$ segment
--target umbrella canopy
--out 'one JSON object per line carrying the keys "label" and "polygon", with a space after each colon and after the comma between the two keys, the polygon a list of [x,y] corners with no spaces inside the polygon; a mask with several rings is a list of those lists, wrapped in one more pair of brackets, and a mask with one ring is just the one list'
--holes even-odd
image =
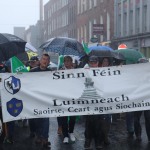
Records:
{"label": "umbrella canopy", "polygon": [[20,61],[25,62],[26,62],[30,60],[29,56],[27,52],[22,52],[24,53],[20,53],[16,55],[15,55]]}
{"label": "umbrella canopy", "polygon": [[40,46],[40,48],[46,51],[57,53],[59,53],[59,55],[72,55],[79,56],[86,55],[86,52],[85,54],[84,49],[81,43],[75,39],[71,38],[63,37],[55,37],[57,38],[52,38],[47,41]]}
{"label": "umbrella canopy", "polygon": [[145,58],[143,54],[140,52],[134,49],[122,49],[118,50],[115,50],[116,53],[121,54],[125,57],[126,64],[134,64],[139,62],[137,61],[141,58]]}
{"label": "umbrella canopy", "polygon": [[100,58],[109,57],[110,58],[114,58],[120,60],[124,60],[125,59],[123,55],[115,52],[116,51],[103,50],[97,51],[99,50],[93,50],[89,53],[89,57],[90,56],[94,55],[99,57]]}
{"label": "umbrella canopy", "polygon": [[38,53],[32,51],[28,51],[26,52],[30,61],[31,57],[36,56],[38,56]]}
{"label": "umbrella canopy", "polygon": [[25,47],[25,51],[30,51],[37,52],[37,49],[29,43],[26,43]]}
{"label": "umbrella canopy", "polygon": [[26,42],[20,38],[14,35],[5,33],[0,33],[0,62],[1,62],[5,61],[14,56],[20,53],[23,53],[25,50],[25,46]]}
{"label": "umbrella canopy", "polygon": [[116,51],[104,50],[92,50],[89,54],[84,56],[80,58],[80,62],[79,67],[82,67],[80,68],[84,67],[85,64],[88,63],[89,57],[94,55],[98,57],[99,57],[99,62],[101,63],[104,57],[105,57],[109,58],[111,65],[119,65],[122,61],[123,63],[125,59],[123,55],[115,52]]}
{"label": "umbrella canopy", "polygon": [[98,58],[99,56],[99,62],[101,63],[104,57],[110,58],[108,59],[111,61],[111,65],[118,65],[125,60],[124,56],[121,54],[115,52],[114,50],[107,46],[91,46],[90,48],[89,46],[90,52],[89,54],[82,57],[80,59],[81,63],[80,61],[80,67],[83,67],[87,62],[88,64],[88,58],[93,55],[97,56]]}
{"label": "umbrella canopy", "polygon": [[110,50],[114,50],[113,49],[107,46],[95,45],[97,46],[93,46],[89,47],[90,51],[95,50],[99,50],[97,51],[102,50],[107,50],[105,51],[109,50],[112,51]]}

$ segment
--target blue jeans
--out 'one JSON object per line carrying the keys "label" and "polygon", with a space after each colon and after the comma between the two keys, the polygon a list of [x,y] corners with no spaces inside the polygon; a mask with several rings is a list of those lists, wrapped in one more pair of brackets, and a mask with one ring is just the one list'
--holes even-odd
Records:
{"label": "blue jeans", "polygon": [[8,122],[6,123],[7,127],[7,138],[11,139],[12,140],[14,135],[14,131],[15,123],[14,121],[10,121],[12,122]]}
{"label": "blue jeans", "polygon": [[49,118],[39,118],[34,120],[36,120],[36,134],[38,138],[41,138],[48,139],[49,135]]}
{"label": "blue jeans", "polygon": [[36,133],[36,119],[29,119],[29,123],[30,133]]}
{"label": "blue jeans", "polygon": [[134,112],[127,112],[126,115],[126,124],[128,133],[134,133]]}
{"label": "blue jeans", "polygon": [[141,136],[142,130],[140,122],[140,119],[142,115],[142,113],[144,113],[145,123],[146,131],[149,142],[150,140],[150,110],[146,110],[144,111],[138,111],[134,112],[134,121],[135,135],[138,136],[136,137]]}

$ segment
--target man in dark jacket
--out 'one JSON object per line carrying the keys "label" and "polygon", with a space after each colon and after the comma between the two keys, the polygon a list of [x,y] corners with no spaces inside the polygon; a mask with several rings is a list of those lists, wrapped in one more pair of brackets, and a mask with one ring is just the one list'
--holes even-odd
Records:
{"label": "man in dark jacket", "polygon": [[[141,120],[142,113],[144,113],[145,123],[146,133],[148,138],[148,142],[150,142],[150,110],[147,110],[143,111],[135,111],[134,114],[134,129],[136,137],[136,139],[139,143],[142,139],[141,136],[142,132],[142,128],[140,122],[140,118]],[[141,58],[138,60],[138,63],[147,63],[148,61],[147,59]]]}
{"label": "man in dark jacket", "polygon": [[[48,140],[49,134],[49,118],[39,118],[37,119],[31,119],[30,118],[29,123],[31,123],[33,126],[32,130],[34,128],[37,138],[36,140],[36,144],[42,144],[43,147],[47,148],[51,146],[51,144]],[[47,71],[51,71],[51,70],[47,68],[50,62],[50,56],[47,54],[43,54],[40,60],[40,65],[30,70],[30,72],[36,72]]]}
{"label": "man in dark jacket", "polygon": [[[89,150],[91,149],[91,143],[93,138],[95,142],[95,144],[96,150],[98,150],[102,148],[103,148],[102,142],[103,142],[102,130],[103,120],[103,115],[88,115],[86,116],[85,129],[85,140],[84,149]],[[92,56],[89,58],[89,62],[88,64],[90,68],[94,68],[98,67],[99,63],[99,60],[97,56]]]}

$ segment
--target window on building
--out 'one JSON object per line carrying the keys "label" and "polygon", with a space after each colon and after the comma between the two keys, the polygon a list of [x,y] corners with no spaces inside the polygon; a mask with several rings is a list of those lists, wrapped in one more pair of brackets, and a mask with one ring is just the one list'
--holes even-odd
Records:
{"label": "window on building", "polygon": [[126,36],[127,32],[127,13],[125,11],[123,18],[123,35]]}
{"label": "window on building", "polygon": [[48,19],[50,16],[50,10],[48,10],[48,14],[47,12],[48,15]]}
{"label": "window on building", "polygon": [[50,8],[49,13],[49,17],[53,16],[52,15],[52,10]]}
{"label": "window on building", "polygon": [[54,30],[56,30],[56,20],[55,18],[53,22],[54,24]]}
{"label": "window on building", "polygon": [[80,40],[80,29],[78,27],[77,32],[77,38],[79,42]]}
{"label": "window on building", "polygon": [[87,29],[85,24],[84,27],[84,41],[87,42]]}
{"label": "window on building", "polygon": [[59,17],[57,17],[56,20],[56,29],[60,28],[59,27]]}
{"label": "window on building", "polygon": [[147,6],[146,4],[143,8],[143,11],[142,16],[143,14],[142,18],[143,28],[143,32],[146,32],[147,28],[147,24],[146,26],[147,20]]}
{"label": "window on building", "polygon": [[81,2],[81,13],[82,13],[87,10],[87,1],[85,0],[80,0]]}
{"label": "window on building", "polygon": [[56,3],[53,4],[54,8],[54,12],[56,12]]}
{"label": "window on building", "polygon": [[84,0],[84,9],[86,12],[87,8],[87,0]]}
{"label": "window on building", "polygon": [[127,11],[127,0],[124,0],[123,3],[123,10],[126,11]]}
{"label": "window on building", "polygon": [[81,4],[80,6],[81,1],[77,1],[77,14],[80,14],[80,10]]}
{"label": "window on building", "polygon": [[49,24],[48,27],[48,35],[51,35],[51,24]]}
{"label": "window on building", "polygon": [[52,32],[54,31],[54,27],[53,29],[54,25],[53,20],[52,21]]}
{"label": "window on building", "polygon": [[89,9],[92,9],[92,0],[89,0]]}
{"label": "window on building", "polygon": [[94,0],[94,7],[98,6],[97,5],[97,0]]}
{"label": "window on building", "polygon": [[81,15],[84,11],[84,5],[83,1],[85,0],[80,0],[80,2],[81,6],[80,4],[81,10]]}
{"label": "window on building", "polygon": [[82,40],[84,38],[83,31],[83,26],[81,26],[81,35],[80,39]]}
{"label": "window on building", "polygon": [[110,39],[110,15],[107,11],[107,32],[106,30],[107,36],[106,41],[109,41]]}
{"label": "window on building", "polygon": [[91,39],[92,35],[92,21],[89,21],[89,39]]}
{"label": "window on building", "polygon": [[[100,19],[100,24],[104,24],[103,17],[101,14]],[[102,35],[100,35],[100,41],[103,41],[104,40],[104,36]]]}
{"label": "window on building", "polygon": [[69,22],[68,21],[68,11],[66,11],[66,24],[67,26]]}
{"label": "window on building", "polygon": [[132,35],[133,33],[133,10],[130,10],[129,17],[129,34]]}
{"label": "window on building", "polygon": [[139,22],[140,13],[140,9],[138,8],[136,9],[135,18],[135,26],[136,24],[135,30],[136,28],[136,33],[139,33],[140,30],[139,29],[140,20]]}
{"label": "window on building", "polygon": [[121,12],[121,3],[122,2],[118,3],[118,14],[122,13]]}
{"label": "window on building", "polygon": [[119,38],[121,35],[121,14],[119,14],[118,19],[118,29],[117,27],[118,33]]}
{"label": "window on building", "polygon": [[[96,18],[95,20],[94,18],[93,24],[97,24]],[[94,37],[97,37],[97,35],[94,35]],[[92,32],[93,30],[93,25],[92,27]]]}
{"label": "window on building", "polygon": [[48,35],[50,35],[50,26],[48,24]]}

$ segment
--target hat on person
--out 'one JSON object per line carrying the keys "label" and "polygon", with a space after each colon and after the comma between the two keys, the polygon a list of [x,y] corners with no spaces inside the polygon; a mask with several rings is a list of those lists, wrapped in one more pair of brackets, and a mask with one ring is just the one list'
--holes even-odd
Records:
{"label": "hat on person", "polygon": [[98,57],[93,55],[94,56],[90,56],[89,59],[90,62],[98,62],[99,61]]}
{"label": "hat on person", "polygon": [[31,61],[38,61],[39,60],[37,56],[32,56],[30,60]]}

